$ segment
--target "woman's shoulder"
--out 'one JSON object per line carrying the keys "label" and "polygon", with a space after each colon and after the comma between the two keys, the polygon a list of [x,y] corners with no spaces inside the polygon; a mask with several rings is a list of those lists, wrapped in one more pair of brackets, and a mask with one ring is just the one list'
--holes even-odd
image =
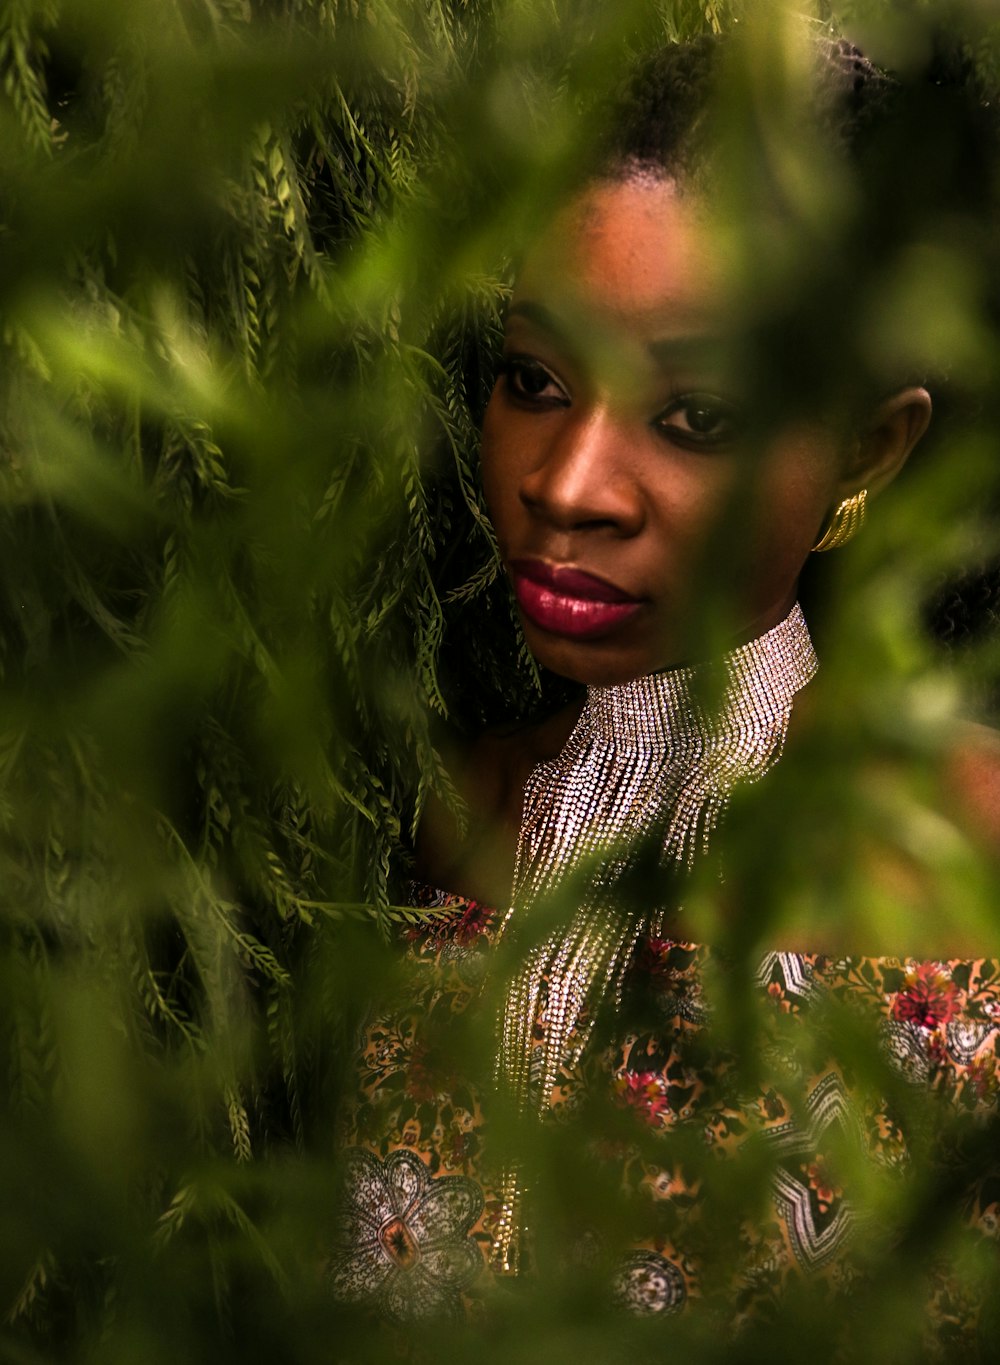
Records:
{"label": "woman's shoulder", "polygon": [[417,842],[417,876],[422,882],[492,904],[505,903],[509,896],[525,781],[536,766],[558,756],[579,716],[582,702],[575,701],[539,721],[491,727],[472,738],[455,739],[445,754],[446,764],[466,813],[462,822],[438,799],[430,799],[420,821]]}
{"label": "woman's shoulder", "polygon": [[946,789],[955,806],[955,817],[985,848],[1000,857],[1000,731],[990,726],[968,722],[960,728],[946,754],[945,769]]}

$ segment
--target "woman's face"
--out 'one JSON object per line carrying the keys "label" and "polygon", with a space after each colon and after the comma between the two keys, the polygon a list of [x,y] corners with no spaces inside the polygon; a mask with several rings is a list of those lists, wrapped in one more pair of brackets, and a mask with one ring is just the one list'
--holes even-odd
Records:
{"label": "woman's face", "polygon": [[697,201],[680,194],[672,181],[650,177],[594,184],[562,211],[528,253],[516,285],[507,319],[503,368],[488,406],[483,433],[483,473],[487,502],[518,600],[529,645],[541,664],[579,682],[611,684],[690,661],[704,641],[700,618],[711,603],[723,606],[731,645],[756,636],[782,619],[794,600],[798,574],[832,505],[841,497],[842,441],[819,422],[750,437],[744,416],[749,399],[726,364],[727,296],[725,258]]}

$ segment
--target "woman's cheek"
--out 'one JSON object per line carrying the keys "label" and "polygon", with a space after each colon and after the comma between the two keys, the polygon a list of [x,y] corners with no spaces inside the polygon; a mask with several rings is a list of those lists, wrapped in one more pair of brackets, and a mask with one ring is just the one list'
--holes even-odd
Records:
{"label": "woman's cheek", "polygon": [[755,540],[758,554],[769,555],[776,566],[780,564],[797,574],[806,560],[837,497],[836,491],[841,473],[842,448],[830,432],[820,426],[794,429],[771,443],[761,458],[752,500],[757,530]]}

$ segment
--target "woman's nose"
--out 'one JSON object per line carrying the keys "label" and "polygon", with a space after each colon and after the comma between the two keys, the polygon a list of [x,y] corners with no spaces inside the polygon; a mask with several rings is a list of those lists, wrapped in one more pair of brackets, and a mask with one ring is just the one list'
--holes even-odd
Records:
{"label": "woman's nose", "polygon": [[633,462],[629,457],[629,437],[613,414],[602,410],[561,424],[544,447],[530,470],[521,478],[520,499],[529,510],[560,530],[604,527],[623,537],[636,534],[642,527],[645,511],[641,490],[634,476]]}

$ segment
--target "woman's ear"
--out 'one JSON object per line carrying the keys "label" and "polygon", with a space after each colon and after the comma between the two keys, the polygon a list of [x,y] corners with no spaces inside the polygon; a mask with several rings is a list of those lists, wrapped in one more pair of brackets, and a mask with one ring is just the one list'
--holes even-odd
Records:
{"label": "woman's ear", "polygon": [[895,393],[883,401],[870,413],[867,421],[856,435],[841,484],[845,498],[865,487],[871,493],[878,493],[894,479],[927,429],[931,419],[932,405],[929,393],[922,387],[909,387]]}

